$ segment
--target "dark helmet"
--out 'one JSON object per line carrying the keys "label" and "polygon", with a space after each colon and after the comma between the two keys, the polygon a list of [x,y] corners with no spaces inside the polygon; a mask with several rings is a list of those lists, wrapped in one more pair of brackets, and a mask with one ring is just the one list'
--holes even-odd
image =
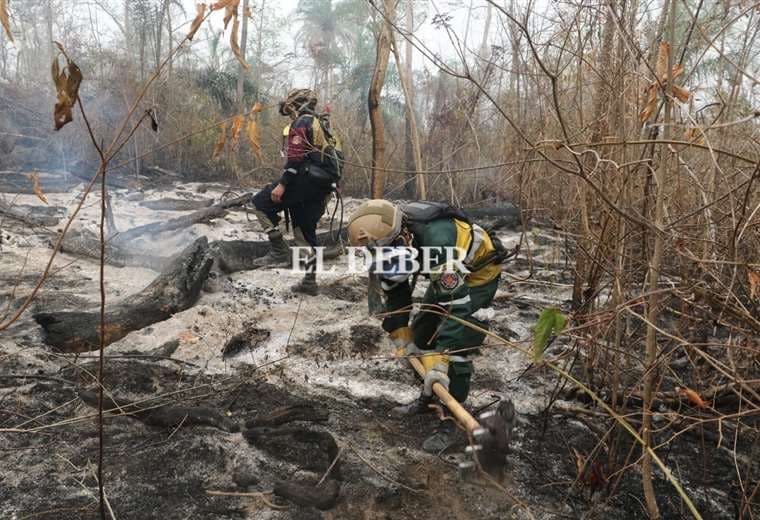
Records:
{"label": "dark helmet", "polygon": [[280,114],[286,116],[294,116],[300,113],[306,108],[313,110],[316,106],[317,102],[317,97],[315,92],[310,89],[294,89],[289,92],[285,100],[281,101],[279,107]]}

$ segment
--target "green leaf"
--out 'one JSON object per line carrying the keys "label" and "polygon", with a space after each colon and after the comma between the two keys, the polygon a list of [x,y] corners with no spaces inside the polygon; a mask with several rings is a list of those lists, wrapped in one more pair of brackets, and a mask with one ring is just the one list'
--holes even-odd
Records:
{"label": "green leaf", "polygon": [[551,337],[560,333],[566,327],[567,319],[557,308],[548,308],[543,311],[539,317],[538,321],[534,328],[533,353],[533,361],[538,362],[542,360],[544,354],[544,350]]}

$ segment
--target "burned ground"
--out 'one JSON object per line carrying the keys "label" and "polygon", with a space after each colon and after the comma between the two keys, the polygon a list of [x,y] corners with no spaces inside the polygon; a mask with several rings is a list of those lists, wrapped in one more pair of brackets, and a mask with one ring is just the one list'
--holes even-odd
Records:
{"label": "burned ground", "polygon": [[[193,307],[132,333],[108,347],[104,377],[107,403],[116,403],[105,419],[104,489],[118,519],[408,519],[599,518],[644,516],[639,473],[634,469],[641,452],[592,401],[560,384],[547,368],[531,365],[529,357],[490,338],[475,360],[471,406],[478,410],[506,397],[513,400],[520,416],[501,489],[459,475],[457,468],[467,439],[438,456],[425,454],[419,447],[437,425],[436,413],[402,419],[391,416],[391,407],[417,397],[419,383],[408,367],[391,357],[392,348],[377,320],[367,317],[365,279],[325,274],[320,297],[299,297],[288,290],[299,278],[280,268],[218,275],[212,292],[204,292]],[[60,354],[44,343],[38,325],[25,317],[0,340],[0,518],[95,518],[97,441],[94,406],[96,361],[94,354]],[[564,305],[569,291],[561,241],[550,232],[532,231],[534,259],[511,262],[493,306],[481,314],[495,332],[521,349],[529,349],[532,328],[542,308]],[[758,468],[739,484],[728,447],[736,432],[727,427],[721,449],[715,425],[706,420],[703,427],[673,438],[662,456],[706,518],[735,518],[738,485],[753,486]],[[34,309],[79,310],[97,306],[97,264],[64,255]],[[49,252],[44,237],[24,236],[10,228],[0,263],[2,273],[18,273],[28,256],[27,272],[20,278],[5,274],[0,304],[14,306],[26,295]],[[262,238],[239,211],[212,225],[196,223],[191,234],[166,240],[167,253],[204,234],[211,240]],[[141,290],[157,274],[144,268],[107,268],[107,299],[114,303]],[[690,516],[669,482],[659,473],[656,485],[665,519]],[[158,213],[116,195],[124,229],[155,221]],[[323,510],[270,494],[275,488],[284,493],[303,481],[320,497]],[[662,408],[656,418],[658,443],[667,441],[679,430],[669,425],[678,409]],[[578,369],[576,343],[555,342],[548,353]],[[751,436],[737,441],[742,464],[752,458]],[[151,201],[178,196],[173,190],[146,194]],[[315,486],[338,453],[340,459],[321,486]],[[610,465],[608,454],[613,441],[622,457]],[[251,493],[248,497],[208,495],[208,491]],[[519,239],[519,232],[504,231],[501,238],[513,244]],[[205,197],[215,196],[214,187],[207,187]],[[589,462],[579,475],[579,460]],[[7,283],[20,283],[15,294]],[[80,226],[93,218],[86,212]],[[340,491],[333,504],[330,492]]]}

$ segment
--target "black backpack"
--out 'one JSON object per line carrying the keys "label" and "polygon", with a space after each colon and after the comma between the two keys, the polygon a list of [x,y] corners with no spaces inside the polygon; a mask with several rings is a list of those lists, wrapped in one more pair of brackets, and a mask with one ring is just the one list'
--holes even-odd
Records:
{"label": "black backpack", "polygon": [[[465,222],[470,225],[471,239],[474,238],[473,221],[461,208],[457,208],[448,203],[428,201],[414,201],[400,204],[400,208],[404,214],[407,227],[415,236],[421,236],[426,225],[433,221],[441,219],[456,219]],[[510,253],[494,233],[489,228],[483,228],[490,237],[495,249],[494,253],[483,263],[502,263],[517,253]],[[474,240],[470,240],[471,248]]]}
{"label": "black backpack", "polygon": [[470,217],[461,209],[455,207],[448,203],[428,201],[414,201],[400,204],[400,208],[404,215],[407,228],[416,236],[421,236],[427,224],[436,220],[443,219],[457,219],[472,225]]}

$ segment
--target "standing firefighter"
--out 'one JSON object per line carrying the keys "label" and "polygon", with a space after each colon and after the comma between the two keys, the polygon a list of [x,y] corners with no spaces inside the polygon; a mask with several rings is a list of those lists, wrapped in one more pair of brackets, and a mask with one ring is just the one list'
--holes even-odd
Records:
{"label": "standing firefighter", "polygon": [[310,252],[305,263],[306,273],[302,282],[292,289],[316,296],[318,292],[316,281],[316,227],[325,210],[329,195],[336,190],[340,179],[342,157],[339,142],[331,132],[328,116],[315,113],[317,99],[314,92],[308,89],[297,89],[290,92],[285,100],[280,103],[280,113],[292,118],[287,138],[286,159],[283,173],[279,180],[268,185],[253,197],[255,212],[269,238],[272,250],[256,262],[257,266],[289,265],[291,258],[290,250],[279,226],[281,212],[287,212],[293,224],[295,241],[298,246],[309,248]]}
{"label": "standing firefighter", "polygon": [[[485,324],[473,317],[473,313],[491,303],[497,290],[501,269],[500,264],[506,256],[502,244],[458,210],[442,203],[416,202],[399,206],[384,200],[371,200],[362,204],[350,218],[348,229],[350,245],[369,247],[374,259],[370,276],[378,278],[386,301],[386,314],[382,326],[390,335],[397,348],[397,355],[419,355],[426,372],[421,396],[415,402],[392,409],[395,416],[428,412],[434,398],[432,389],[433,383],[440,383],[462,404],[468,396],[473,365],[468,355],[481,344],[486,335],[463,324],[458,319],[486,328]],[[423,450],[437,453],[451,444],[454,427],[452,421],[442,421],[434,434],[424,441]],[[409,324],[414,283],[419,274],[431,279],[421,308]],[[426,269],[425,258],[429,259]]]}

